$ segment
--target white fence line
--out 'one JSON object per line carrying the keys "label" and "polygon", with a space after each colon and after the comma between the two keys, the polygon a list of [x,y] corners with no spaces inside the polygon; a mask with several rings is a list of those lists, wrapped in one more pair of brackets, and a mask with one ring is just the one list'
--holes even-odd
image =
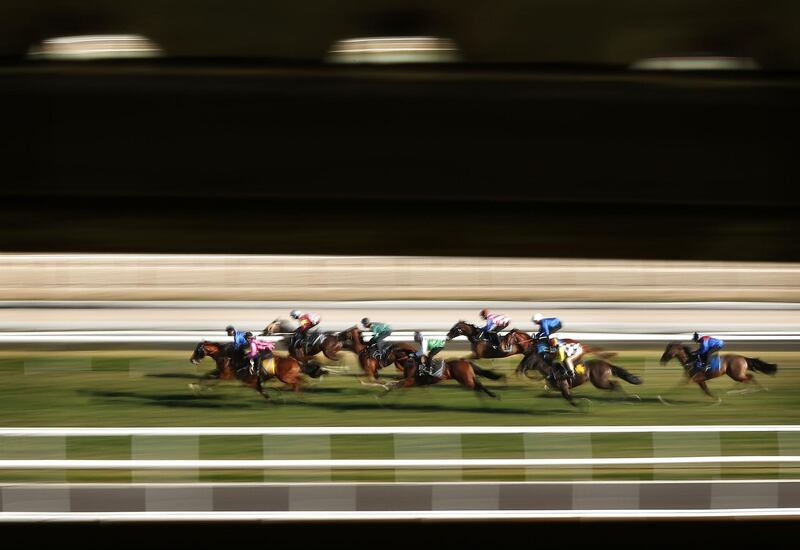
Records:
{"label": "white fence line", "polygon": [[0,437],[96,437],[119,436],[272,436],[334,435],[434,435],[457,434],[569,434],[618,433],[678,433],[767,432],[800,432],[800,425],[646,425],[634,426],[443,426],[335,427],[10,427],[0,428]]}
{"label": "white fence line", "polygon": [[353,521],[417,521],[450,520],[463,521],[554,519],[661,519],[688,518],[697,519],[728,518],[749,520],[755,518],[782,518],[800,516],[800,508],[740,508],[675,510],[665,509],[646,509],[640,510],[618,509],[531,510],[458,510],[386,511],[340,511],[336,510],[316,511],[215,511],[211,512],[195,511],[93,512],[0,512],[0,522],[95,522],[102,521],[125,522],[230,522],[253,521],[280,523],[288,521],[306,523],[310,521],[330,522]]}
{"label": "white fence line", "polygon": [[413,468],[447,469],[458,468],[507,468],[557,466],[616,466],[682,464],[698,464],[791,463],[800,462],[800,456],[795,455],[779,456],[742,456],[657,457],[519,459],[369,459],[255,460],[200,459],[196,460],[148,460],[144,459],[118,460],[91,459],[87,460],[0,460],[0,469],[23,470],[129,470],[152,469],[171,470],[194,469],[345,469],[390,469]]}

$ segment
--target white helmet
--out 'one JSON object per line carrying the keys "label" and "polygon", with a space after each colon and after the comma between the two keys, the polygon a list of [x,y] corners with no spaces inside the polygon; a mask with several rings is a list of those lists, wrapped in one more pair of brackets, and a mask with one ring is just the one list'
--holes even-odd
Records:
{"label": "white helmet", "polygon": [[532,319],[534,322],[538,322],[542,320],[543,316],[539,313],[535,313],[532,318]]}
{"label": "white helmet", "polygon": [[294,319],[297,319],[300,315],[300,311],[296,310],[292,310],[290,313],[290,317]]}

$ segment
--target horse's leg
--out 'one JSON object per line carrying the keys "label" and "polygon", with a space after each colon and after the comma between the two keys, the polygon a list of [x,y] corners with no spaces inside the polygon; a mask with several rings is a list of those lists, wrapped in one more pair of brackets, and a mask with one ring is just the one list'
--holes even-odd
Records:
{"label": "horse's leg", "polygon": [[256,378],[256,382],[255,387],[256,391],[265,399],[269,399],[269,396],[263,391],[263,387],[260,374],[258,374]]}
{"label": "horse's leg", "polygon": [[561,380],[559,384],[559,389],[562,395],[572,406],[577,407],[577,405],[574,400],[572,396],[570,391],[568,382],[565,380]]}
{"label": "horse's leg", "polygon": [[483,392],[493,398],[498,398],[498,396],[487,388],[478,380],[474,378],[474,390],[479,393],[477,394],[482,397],[481,392]]}
{"label": "horse's leg", "polygon": [[701,374],[693,376],[693,379],[700,387],[703,392],[709,397],[720,400],[716,396],[711,393],[707,385],[707,379]]}
{"label": "horse's leg", "polygon": [[401,388],[408,388],[412,387],[416,385],[416,379],[412,376],[410,376],[405,378],[382,385],[386,391],[377,397],[384,397],[396,389]]}
{"label": "horse's leg", "polygon": [[497,398],[497,395],[484,386],[477,378],[472,368],[468,366],[468,370],[461,372],[459,371],[458,366],[449,369],[453,378],[461,385],[476,392],[482,398],[482,391],[493,398]]}
{"label": "horse's leg", "polygon": [[752,374],[747,372],[747,363],[743,359],[741,362],[737,362],[729,366],[724,363],[720,366],[728,376],[735,381],[742,383],[749,387],[739,390],[731,390],[726,393],[733,394],[741,394],[748,393],[765,389]]}

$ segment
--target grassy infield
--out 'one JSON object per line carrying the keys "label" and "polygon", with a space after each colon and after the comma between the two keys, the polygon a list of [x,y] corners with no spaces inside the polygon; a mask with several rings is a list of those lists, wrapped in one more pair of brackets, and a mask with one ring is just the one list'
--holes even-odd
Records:
{"label": "grassy infield", "polygon": [[[676,362],[664,368],[658,365],[659,350],[623,352],[615,362],[643,378],[643,385],[635,387],[621,381],[627,391],[641,395],[639,403],[585,385],[574,392],[591,401],[575,410],[557,394],[543,392],[543,382],[514,379],[486,383],[501,399],[481,398],[450,381],[437,386],[399,391],[379,400],[380,390],[359,385],[353,363],[349,374],[325,377],[301,395],[271,389],[269,402],[237,383],[222,383],[212,391],[196,396],[187,386],[197,374],[211,369],[209,359],[198,369],[188,362],[189,351],[24,353],[7,351],[0,356],[0,426],[342,426],[489,425],[800,424],[800,356],[786,352],[758,353],[763,359],[780,364],[776,378],[756,375],[770,390],[737,396],[725,393],[740,386],[727,378],[711,381],[710,388],[724,399],[716,406],[695,385],[677,387],[682,375]],[[524,436],[520,435],[402,436],[267,437],[135,438],[0,438],[0,458],[102,458],[113,459],[144,458],[487,458],[600,457],[738,454],[800,454],[800,435],[763,433],[655,435],[637,434]],[[763,477],[796,477],[791,464],[753,467],[725,466],[550,468],[511,470],[358,471],[118,472],[41,472],[0,471],[0,481],[31,480],[286,480],[569,479]],[[495,360],[494,369],[510,374],[516,362]],[[667,397],[673,406],[662,405],[657,396]]]}

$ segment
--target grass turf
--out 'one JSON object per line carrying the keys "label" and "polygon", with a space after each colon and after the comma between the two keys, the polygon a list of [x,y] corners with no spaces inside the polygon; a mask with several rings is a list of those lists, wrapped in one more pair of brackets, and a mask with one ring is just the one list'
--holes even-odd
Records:
{"label": "grass turf", "polygon": [[[710,388],[723,399],[717,406],[694,385],[681,384],[682,374],[677,362],[663,368],[658,362],[659,350],[622,352],[614,362],[644,379],[642,386],[633,386],[621,381],[626,392],[640,395],[639,402],[587,385],[576,389],[574,395],[589,399],[574,409],[556,392],[545,392],[542,381],[513,378],[514,360],[480,361],[508,377],[502,381],[483,380],[501,399],[483,398],[451,381],[429,387],[409,389],[378,397],[382,390],[361,385],[349,353],[342,356],[351,371],[312,382],[306,392],[297,395],[270,384],[269,401],[236,382],[220,383],[211,391],[195,395],[187,385],[212,367],[208,359],[198,368],[189,363],[187,352],[3,352],[0,358],[0,426],[411,426],[434,425],[593,425],[800,424],[800,355],[788,352],[758,353],[763,359],[780,364],[777,376],[755,375],[770,390],[736,396],[726,392],[742,387],[726,377],[710,381]],[[270,436],[134,437],[0,438],[0,458],[126,459],[131,458],[218,458],[241,459],[282,458],[485,458],[605,457],[740,454],[800,454],[800,435],[765,433],[673,434],[631,434],[394,436]],[[700,478],[729,477],[794,477],[792,465],[673,466],[460,470],[272,471],[131,472],[127,471],[0,471],[0,481],[32,480],[313,480],[336,479],[372,480]],[[388,369],[383,376],[388,379],[397,375]],[[671,405],[662,404],[659,395],[667,399]]]}

